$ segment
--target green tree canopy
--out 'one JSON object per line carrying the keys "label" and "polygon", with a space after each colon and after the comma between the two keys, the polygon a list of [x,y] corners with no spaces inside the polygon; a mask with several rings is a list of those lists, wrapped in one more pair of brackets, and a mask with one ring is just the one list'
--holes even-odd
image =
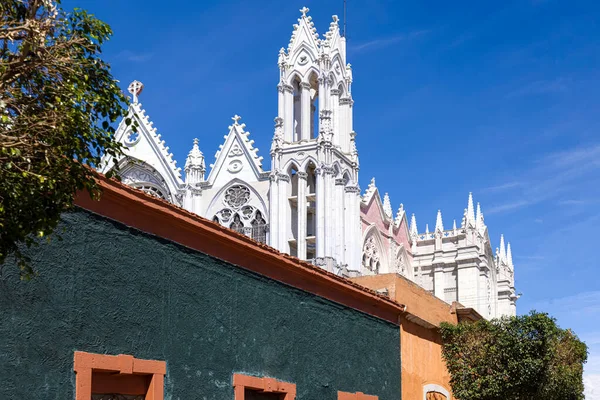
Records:
{"label": "green tree canopy", "polygon": [[527,400],[534,399],[557,400],[577,400],[584,399],[582,378],[583,366],[587,359],[587,346],[571,331],[558,328],[554,319],[543,313],[532,312],[528,315],[504,318],[490,321],[481,320],[471,324],[443,324],[441,330],[443,345],[442,353],[451,377],[451,384],[454,396],[461,400]]}
{"label": "green tree canopy", "polygon": [[55,227],[62,212],[72,206],[76,190],[84,189],[94,196],[100,191],[93,178],[93,171],[85,165],[98,165],[102,152],[115,156],[122,149],[114,140],[114,129],[109,125],[125,113],[124,105],[127,100],[111,75],[109,67],[100,57],[101,46],[112,34],[110,27],[81,9],[68,14],[61,9],[59,1],[45,0],[1,0],[0,6],[0,266],[11,253],[16,256],[24,278],[32,273],[25,256],[19,250],[21,245],[35,243],[35,237],[49,234]]}

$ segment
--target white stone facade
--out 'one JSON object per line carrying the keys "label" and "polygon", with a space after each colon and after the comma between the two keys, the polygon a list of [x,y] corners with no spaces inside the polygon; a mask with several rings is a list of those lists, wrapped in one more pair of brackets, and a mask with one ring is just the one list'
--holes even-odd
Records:
{"label": "white stone facade", "polygon": [[334,16],[327,33],[321,39],[304,7],[287,48],[279,51],[278,107],[271,149],[271,171],[265,171],[253,141],[236,114],[206,178],[205,159],[196,139],[186,161],[184,181],[171,154],[137,100],[144,86],[134,81],[129,89],[134,97],[127,116],[137,122],[137,132],[122,121],[116,133],[116,139],[125,145],[126,155],[117,161],[106,157],[99,171],[106,173],[118,164],[118,172],[124,182],[301,259],[309,261],[331,272],[346,276],[395,272],[402,274],[448,302],[457,301],[480,312],[486,318],[515,314],[514,269],[510,246],[505,250],[504,238],[494,256],[479,204],[475,215],[471,196],[460,228],[444,230],[441,211],[433,233],[418,233],[414,214],[410,226],[402,204],[394,217],[389,195],[381,197],[373,179],[362,197],[358,183],[359,162],[353,127],[352,69],[346,58],[346,40],[340,34],[338,18]]}

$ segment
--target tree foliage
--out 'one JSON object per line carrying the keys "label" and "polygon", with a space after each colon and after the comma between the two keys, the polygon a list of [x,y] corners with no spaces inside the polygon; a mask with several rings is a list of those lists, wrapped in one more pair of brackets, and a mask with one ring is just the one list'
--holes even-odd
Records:
{"label": "tree foliage", "polygon": [[81,9],[68,13],[61,9],[59,1],[45,0],[1,0],[0,6],[0,266],[11,253],[17,257],[22,277],[30,277],[33,272],[20,249],[23,244],[28,246],[36,242],[36,237],[48,235],[56,226],[61,212],[71,207],[77,190],[85,189],[93,196],[99,195],[99,189],[93,178],[93,171],[85,165],[98,165],[102,152],[115,156],[122,150],[114,139],[114,129],[109,125],[125,113],[126,99],[111,75],[109,66],[100,58],[101,46],[112,34],[109,26]]}
{"label": "tree foliage", "polygon": [[451,385],[455,398],[462,400],[523,400],[528,399],[565,400],[577,400],[584,399],[582,378],[583,366],[587,359],[587,346],[571,331],[558,328],[554,319],[543,313],[532,312],[528,315],[504,318],[490,321],[481,320],[471,324],[442,324],[441,331],[443,346],[442,353],[451,377]]}

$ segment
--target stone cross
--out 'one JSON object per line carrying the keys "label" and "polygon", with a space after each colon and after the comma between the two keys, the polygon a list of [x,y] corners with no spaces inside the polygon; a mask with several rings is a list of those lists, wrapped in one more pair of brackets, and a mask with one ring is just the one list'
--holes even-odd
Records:
{"label": "stone cross", "polygon": [[233,116],[232,119],[233,120],[235,125],[237,125],[239,120],[242,118],[236,114],[236,115]]}
{"label": "stone cross", "polygon": [[133,103],[138,103],[138,97],[141,93],[143,91],[144,85],[140,82],[136,80],[135,80],[129,85],[128,90],[133,96]]}
{"label": "stone cross", "polygon": [[309,12],[309,8],[305,7],[303,7],[303,8],[299,10],[302,14],[302,17],[306,17],[306,13]]}

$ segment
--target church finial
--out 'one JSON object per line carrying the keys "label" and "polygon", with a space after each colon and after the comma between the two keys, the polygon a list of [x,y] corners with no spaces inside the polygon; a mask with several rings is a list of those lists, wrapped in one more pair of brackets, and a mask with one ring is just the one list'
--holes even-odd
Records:
{"label": "church finial", "polygon": [[236,114],[236,115],[233,116],[232,119],[234,121],[234,125],[238,125],[240,123],[238,123],[241,118],[240,116]]}
{"label": "church finial", "polygon": [[435,231],[438,232],[443,232],[444,230],[441,210],[438,210],[436,221]]}
{"label": "church finial", "polygon": [[306,17],[306,14],[311,10],[305,6],[303,8],[299,10],[302,14],[302,17]]}
{"label": "church finial", "polygon": [[133,98],[133,103],[136,104],[138,103],[138,96],[142,93],[144,86],[140,81],[135,80],[128,86],[128,91],[132,94]]}
{"label": "church finial", "polygon": [[453,236],[457,236],[457,230],[456,219],[454,219],[453,222]]}
{"label": "church finial", "polygon": [[426,225],[426,233],[425,231],[426,235],[429,235],[429,228],[427,223]]}
{"label": "church finial", "polygon": [[506,251],[504,238],[503,234],[501,234],[500,245],[500,257],[501,261],[506,261],[507,256]]}
{"label": "church finial", "polygon": [[513,268],[513,264],[511,247],[510,242],[508,242],[507,247],[507,262],[509,267]]}

